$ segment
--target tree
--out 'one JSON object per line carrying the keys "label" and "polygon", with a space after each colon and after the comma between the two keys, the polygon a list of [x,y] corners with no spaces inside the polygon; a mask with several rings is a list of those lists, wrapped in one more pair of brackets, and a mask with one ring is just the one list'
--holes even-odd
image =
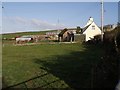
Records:
{"label": "tree", "polygon": [[81,29],[78,25],[77,27],[76,34],[80,34],[81,30]]}
{"label": "tree", "polygon": [[120,22],[119,23],[118,21],[117,26],[120,26]]}

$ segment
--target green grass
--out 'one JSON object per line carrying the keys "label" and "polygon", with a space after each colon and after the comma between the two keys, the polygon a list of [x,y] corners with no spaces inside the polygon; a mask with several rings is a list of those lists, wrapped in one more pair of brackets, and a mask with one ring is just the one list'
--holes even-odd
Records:
{"label": "green grass", "polygon": [[[33,82],[38,82],[34,85],[32,86],[30,82],[27,83],[28,87],[36,87],[40,85],[41,87],[46,88],[77,88],[81,87],[84,88],[88,88],[92,86],[90,86],[91,78],[91,65],[99,62],[103,52],[100,46],[92,46],[94,45],[87,46],[79,44],[56,44],[52,45],[48,44],[44,44],[44,45],[23,46],[16,46],[8,45],[3,47],[2,55],[3,75],[4,81],[7,86],[13,85],[20,82],[24,81],[36,76],[37,75],[41,75],[45,73],[49,73],[49,74],[43,77],[37,79]],[[23,86],[18,86],[21,87],[25,87]]]}

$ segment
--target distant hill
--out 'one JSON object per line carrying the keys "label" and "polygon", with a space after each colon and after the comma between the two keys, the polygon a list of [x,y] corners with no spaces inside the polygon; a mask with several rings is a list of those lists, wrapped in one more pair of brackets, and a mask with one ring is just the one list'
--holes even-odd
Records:
{"label": "distant hill", "polygon": [[45,32],[54,32],[58,30],[50,30],[48,31],[41,31],[29,32],[24,32],[12,33],[2,34],[2,38],[13,38],[18,36],[29,35],[43,35],[47,33]]}
{"label": "distant hill", "polygon": [[[2,34],[2,38],[8,38],[6,39],[13,38],[18,36],[29,35],[43,35],[47,33],[45,32],[57,32],[57,30],[48,30],[46,31],[34,31],[26,32],[22,32],[10,33]],[[72,29],[76,30],[76,28],[66,28],[69,30],[74,30]],[[58,30],[62,30],[64,29],[60,29]],[[0,35],[1,37],[1,33]]]}

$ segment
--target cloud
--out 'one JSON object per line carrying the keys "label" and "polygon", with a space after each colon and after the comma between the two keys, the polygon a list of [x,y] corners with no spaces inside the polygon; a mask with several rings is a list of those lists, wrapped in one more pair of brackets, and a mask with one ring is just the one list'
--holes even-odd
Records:
{"label": "cloud", "polygon": [[59,25],[55,23],[51,23],[47,21],[45,21],[38,19],[34,18],[30,19],[28,19],[21,17],[4,17],[3,20],[3,33],[10,32],[17,32],[21,31],[25,32],[23,31],[33,30],[37,30],[41,31],[48,30],[52,30],[65,28],[65,25],[61,24],[59,24]]}
{"label": "cloud", "polygon": [[15,17],[15,19],[14,17],[15,21],[20,23],[25,24],[28,22],[27,20],[21,17]]}
{"label": "cloud", "polygon": [[42,21],[37,19],[31,19],[31,21],[32,25],[36,25],[36,27],[38,27],[42,29],[52,29],[65,28],[65,25],[61,24],[59,24],[59,25],[54,23],[50,23],[46,21]]}

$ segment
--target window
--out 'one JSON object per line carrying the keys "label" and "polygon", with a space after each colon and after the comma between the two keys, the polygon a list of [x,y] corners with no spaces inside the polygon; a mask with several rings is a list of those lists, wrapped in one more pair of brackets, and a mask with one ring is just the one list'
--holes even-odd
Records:
{"label": "window", "polygon": [[92,29],[93,30],[95,30],[95,26],[93,24]]}

